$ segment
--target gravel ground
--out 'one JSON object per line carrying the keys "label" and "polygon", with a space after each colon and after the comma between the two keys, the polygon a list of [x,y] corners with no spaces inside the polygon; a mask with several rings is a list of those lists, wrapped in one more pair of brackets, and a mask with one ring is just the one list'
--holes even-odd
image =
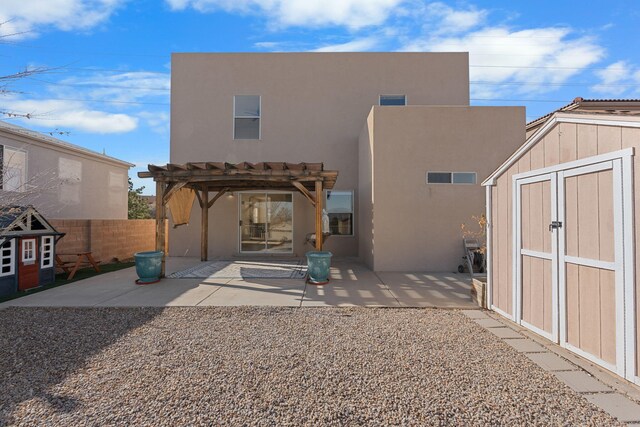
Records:
{"label": "gravel ground", "polygon": [[55,309],[11,308],[0,311],[0,424],[35,425],[291,425],[617,425],[616,421],[463,315],[455,311],[395,309],[197,308],[152,309]]}

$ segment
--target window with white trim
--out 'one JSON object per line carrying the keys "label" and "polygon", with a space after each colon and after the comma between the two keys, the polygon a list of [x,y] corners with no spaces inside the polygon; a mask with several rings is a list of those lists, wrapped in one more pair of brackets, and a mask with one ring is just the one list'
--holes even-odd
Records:
{"label": "window with white trim", "polygon": [[477,178],[477,174],[474,172],[427,172],[427,184],[463,184],[472,185],[476,184]]}
{"label": "window with white trim", "polygon": [[36,239],[22,239],[22,262],[32,262],[36,260]]}
{"label": "window with white trim", "polygon": [[53,266],[53,260],[54,236],[43,236],[42,238],[41,253],[42,251],[41,260],[41,268],[48,268]]}
{"label": "window with white trim", "polygon": [[234,140],[259,140],[261,136],[261,97],[257,95],[236,95],[234,98]]}
{"label": "window with white trim", "polygon": [[379,106],[403,106],[407,105],[406,102],[406,95],[379,95]]}
{"label": "window with white trim", "polygon": [[2,179],[0,183],[0,189],[17,192],[23,192],[25,189],[27,162],[27,154],[24,150],[20,150],[15,148],[0,145],[0,153],[2,160],[0,164],[2,168],[1,175]]}
{"label": "window with white trim", "polygon": [[0,247],[0,277],[3,276],[13,275],[15,270],[14,256],[15,244],[15,239],[11,239],[4,242]]}
{"label": "window with white trim", "polygon": [[354,214],[353,191],[335,191],[331,190],[326,192],[326,210],[329,217],[329,222],[331,235],[354,236],[354,228],[353,224]]}

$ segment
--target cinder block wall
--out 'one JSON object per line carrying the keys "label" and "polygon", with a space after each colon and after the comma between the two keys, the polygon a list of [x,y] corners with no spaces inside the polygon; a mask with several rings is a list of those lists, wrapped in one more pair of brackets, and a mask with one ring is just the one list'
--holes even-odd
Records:
{"label": "cinder block wall", "polygon": [[57,220],[50,220],[51,225],[59,231],[67,234],[57,244],[57,253],[73,253],[91,251],[95,259],[105,263],[110,263],[117,259],[122,261],[133,257],[134,253],[142,251],[155,250],[155,220]]}

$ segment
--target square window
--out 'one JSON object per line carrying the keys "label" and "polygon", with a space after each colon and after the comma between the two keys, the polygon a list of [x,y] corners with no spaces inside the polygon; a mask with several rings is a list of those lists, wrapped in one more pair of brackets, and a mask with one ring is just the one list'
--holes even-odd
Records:
{"label": "square window", "polygon": [[329,224],[331,235],[354,236],[353,218],[354,214],[353,209],[353,191],[327,191],[326,196],[326,208],[329,218]]}
{"label": "square window", "polygon": [[476,173],[472,172],[454,172],[453,175],[452,179],[452,183],[457,184],[476,184]]}
{"label": "square window", "polygon": [[379,105],[384,106],[406,106],[406,95],[380,95],[379,100]]}
{"label": "square window", "polygon": [[238,95],[234,97],[234,139],[238,140],[243,139],[260,139],[261,97],[256,95]]}
{"label": "square window", "polygon": [[451,172],[428,172],[427,175],[427,183],[432,184],[447,184],[452,182]]}

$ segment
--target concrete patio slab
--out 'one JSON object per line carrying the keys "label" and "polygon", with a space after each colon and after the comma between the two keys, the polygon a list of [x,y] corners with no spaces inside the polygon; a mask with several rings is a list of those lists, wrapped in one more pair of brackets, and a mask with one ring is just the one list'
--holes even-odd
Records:
{"label": "concrete patio slab", "polygon": [[541,353],[547,351],[544,347],[533,341],[525,338],[521,339],[508,339],[503,341],[511,346],[517,351],[523,353]]}
{"label": "concrete patio slab", "polygon": [[470,289],[469,276],[451,273],[415,273],[379,272],[378,276],[387,286],[393,295],[403,307],[431,307],[468,309],[478,307],[470,298]]}
{"label": "concrete patio slab", "polygon": [[207,280],[203,281],[198,279],[184,280],[172,279],[174,280],[166,279],[158,283],[141,286],[137,285],[129,292],[117,296],[108,300],[100,302],[95,306],[126,307],[153,307],[176,306],[195,306],[212,294],[220,289],[220,287],[230,280]]}
{"label": "concrete patio slab", "polygon": [[303,298],[305,287],[305,282],[298,279],[247,279],[245,280],[233,279],[219,287],[219,289],[198,303],[199,306],[284,306],[299,307]]}
{"label": "concrete patio slab", "polygon": [[554,373],[554,375],[574,390],[581,393],[592,393],[611,392],[612,390],[601,382],[583,371],[559,371]]}
{"label": "concrete patio slab", "polygon": [[62,286],[29,295],[2,303],[0,307],[17,306],[77,307],[92,306],[124,294],[136,289],[135,280],[137,276],[133,267],[121,270],[107,273]]}
{"label": "concrete patio slab", "polygon": [[360,265],[338,263],[331,268],[331,281],[325,285],[307,285],[302,305],[306,307],[343,306],[395,307],[400,307],[399,303],[387,287],[376,274]]}
{"label": "concrete patio slab", "polygon": [[574,371],[579,369],[578,367],[556,355],[551,353],[529,353],[525,355],[543,369],[549,371]]}
{"label": "concrete patio slab", "polygon": [[608,393],[606,394],[599,394],[585,395],[584,397],[589,401],[617,418],[621,421],[628,422],[640,422],[640,405],[617,393]]}

